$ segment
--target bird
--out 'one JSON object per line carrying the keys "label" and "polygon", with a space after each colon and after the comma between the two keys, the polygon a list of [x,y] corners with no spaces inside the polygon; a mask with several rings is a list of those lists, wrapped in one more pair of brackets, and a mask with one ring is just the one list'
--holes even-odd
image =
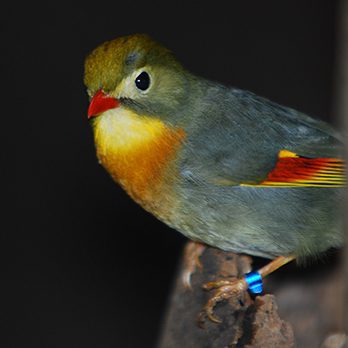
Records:
{"label": "bird", "polygon": [[343,244],[343,220],[340,208],[344,193],[345,180],[344,145],[343,136],[327,123],[244,90],[214,82],[189,72],[176,58],[173,52],[145,34],[133,34],[102,43],[87,56],[85,61],[84,82],[90,99],[88,118],[92,126],[98,160],[111,176],[137,203],[164,223],[183,234],[191,241],[186,248],[186,269],[183,274],[183,282],[189,287],[191,274],[193,274],[206,245],[227,251],[271,259],[269,264],[236,280],[210,283],[209,287],[217,290],[204,309],[207,315],[213,322],[221,322],[214,314],[214,306],[222,300],[249,289],[256,293],[262,292],[262,278],[296,258],[299,263],[310,258],[318,258],[330,248],[340,248]]}

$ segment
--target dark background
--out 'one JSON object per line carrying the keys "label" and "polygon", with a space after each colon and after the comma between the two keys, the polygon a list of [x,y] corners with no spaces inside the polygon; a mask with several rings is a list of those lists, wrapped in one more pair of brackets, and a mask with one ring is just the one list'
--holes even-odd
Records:
{"label": "dark background", "polygon": [[0,252],[0,347],[153,347],[156,339],[184,238],[158,221],[132,202],[97,163],[91,131],[86,116],[88,101],[82,81],[84,59],[87,53],[102,42],[119,36],[138,32],[147,33],[171,49],[188,69],[205,77],[249,90],[278,102],[328,120],[333,112],[336,17],[336,0],[301,1],[232,1],[224,3],[216,1],[207,3],[171,2],[132,2],[128,5],[116,1],[112,3],[98,2],[77,5],[58,3],[54,5],[16,4],[1,9],[2,116],[1,135],[3,143],[1,174],[5,176],[4,192],[10,193],[3,207]]}

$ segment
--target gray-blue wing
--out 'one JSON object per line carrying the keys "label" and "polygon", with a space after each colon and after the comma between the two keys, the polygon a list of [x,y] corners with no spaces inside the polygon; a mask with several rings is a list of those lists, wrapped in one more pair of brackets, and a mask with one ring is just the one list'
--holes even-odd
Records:
{"label": "gray-blue wing", "polygon": [[231,89],[218,85],[214,85],[207,89],[206,96],[199,115],[193,127],[181,157],[181,172],[183,176],[191,180],[230,185],[261,183],[274,168],[281,150],[287,150],[306,157],[317,158],[329,157],[334,158],[342,158],[343,144],[341,135],[325,122],[310,117],[293,109],[284,107],[248,92],[235,89]]}

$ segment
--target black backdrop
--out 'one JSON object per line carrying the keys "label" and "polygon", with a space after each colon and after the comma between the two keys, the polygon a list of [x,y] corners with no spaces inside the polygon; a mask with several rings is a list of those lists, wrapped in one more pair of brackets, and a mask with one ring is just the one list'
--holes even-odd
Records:
{"label": "black backdrop", "polygon": [[12,199],[7,200],[2,211],[0,283],[0,347],[150,347],[154,344],[184,238],[158,221],[135,204],[112,181],[96,161],[91,130],[86,119],[87,99],[82,81],[84,56],[103,41],[122,35],[138,32],[148,33],[173,50],[185,66],[196,73],[212,79],[252,91],[278,102],[326,119],[330,118],[332,107],[335,37],[335,19],[336,1],[319,0],[315,1],[232,1],[226,2],[192,3],[175,1],[154,3],[144,2],[98,2],[82,5],[65,4],[57,1],[55,5],[15,4],[1,9],[2,111],[1,135],[3,142],[1,173],[5,175],[5,188],[15,200],[12,210]]}

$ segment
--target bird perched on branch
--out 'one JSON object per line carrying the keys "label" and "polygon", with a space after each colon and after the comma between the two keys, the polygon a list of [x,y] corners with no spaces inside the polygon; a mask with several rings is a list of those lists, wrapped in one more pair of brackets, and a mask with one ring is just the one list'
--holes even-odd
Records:
{"label": "bird perched on branch", "polygon": [[328,124],[245,91],[224,86],[197,76],[184,69],[171,52],[145,35],[131,35],[106,42],[95,49],[86,59],[84,81],[91,99],[88,114],[93,128],[98,159],[115,181],[121,185],[133,199],[156,217],[194,241],[187,249],[188,268],[183,279],[188,284],[197,258],[206,244],[224,250],[264,257],[274,260],[266,266],[236,281],[210,284],[210,288],[218,289],[205,308],[210,319],[218,321],[213,312],[214,304],[250,287],[255,292],[261,291],[261,278],[291,260],[318,256],[329,248],[341,246],[343,242],[342,221],[339,204],[343,197],[344,165],[342,158],[342,138]]}

